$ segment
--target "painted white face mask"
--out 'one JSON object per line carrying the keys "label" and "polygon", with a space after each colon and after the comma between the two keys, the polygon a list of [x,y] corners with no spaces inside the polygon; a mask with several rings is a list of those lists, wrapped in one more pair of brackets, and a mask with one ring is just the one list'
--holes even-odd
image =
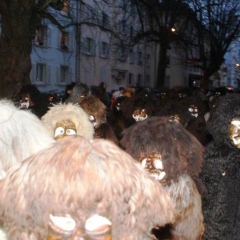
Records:
{"label": "painted white face mask", "polygon": [[136,122],[141,121],[142,121],[148,118],[148,114],[147,114],[145,109],[138,109],[136,110],[135,110],[132,116],[135,120]]}
{"label": "painted white face mask", "polygon": [[190,111],[191,116],[197,118],[198,116],[198,110],[197,106],[193,105],[190,105],[188,109],[189,113]]}
{"label": "painted white face mask", "polygon": [[164,168],[162,160],[161,155],[157,154],[158,155],[154,155],[143,158],[140,162],[141,162],[142,167],[148,171],[152,177],[153,177],[158,181],[163,181],[166,175],[166,171],[165,173]]}
{"label": "painted white face mask", "polygon": [[232,119],[230,126],[229,136],[232,143],[235,147],[240,148],[240,118],[236,118]]}

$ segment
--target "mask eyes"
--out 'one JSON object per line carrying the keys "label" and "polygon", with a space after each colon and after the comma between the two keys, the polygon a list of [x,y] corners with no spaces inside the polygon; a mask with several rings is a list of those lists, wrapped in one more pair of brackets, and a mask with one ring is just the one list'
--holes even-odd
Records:
{"label": "mask eyes", "polygon": [[73,129],[67,129],[66,131],[66,135],[70,136],[75,135],[77,134],[75,130]]}
{"label": "mask eyes", "polygon": [[237,121],[235,120],[230,123],[235,126],[239,129],[240,129],[240,121]]}
{"label": "mask eyes", "polygon": [[92,114],[91,116],[90,114],[89,119],[91,122],[95,121],[95,118]]}
{"label": "mask eyes", "polygon": [[55,130],[54,138],[55,137],[57,137],[63,135],[64,133],[65,132],[63,127],[57,127]]}
{"label": "mask eyes", "polygon": [[147,163],[147,158],[146,158],[142,160],[141,164],[143,168],[145,168]]}
{"label": "mask eyes", "polygon": [[153,165],[155,169],[162,170],[163,170],[163,164],[161,160],[157,159],[153,161]]}

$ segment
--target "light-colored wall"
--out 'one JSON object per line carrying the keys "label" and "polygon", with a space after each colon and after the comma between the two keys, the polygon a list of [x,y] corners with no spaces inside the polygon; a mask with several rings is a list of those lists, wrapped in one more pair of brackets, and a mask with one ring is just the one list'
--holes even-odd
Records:
{"label": "light-colored wall", "polygon": [[[77,56],[76,47],[76,27],[71,27],[66,29],[69,33],[71,41],[71,48],[67,51],[61,50],[59,47],[60,36],[59,38],[60,31],[53,25],[48,22],[49,34],[48,43],[46,47],[40,47],[33,44],[33,48],[31,56],[33,68],[31,74],[32,83],[36,84],[40,90],[45,92],[56,89],[63,92],[67,83],[80,81],[89,85],[97,86],[103,81],[106,83],[108,91],[131,85],[135,87],[138,83],[138,76],[141,75],[140,86],[154,87],[157,75],[157,58],[156,54],[159,52],[155,44],[139,44],[132,49],[135,55],[134,62],[130,62],[130,56],[129,51],[125,62],[116,60],[113,50],[113,44],[114,40],[109,32],[100,30],[97,26],[81,25],[80,29],[81,41],[81,54]],[[175,54],[174,50],[170,50],[170,65],[166,71],[166,86],[170,88],[176,86],[188,86],[188,76],[191,72],[179,62],[179,57]],[[94,5],[94,0],[89,0],[85,3],[97,10],[99,8],[109,15],[112,28],[123,15],[121,11],[116,11],[116,8],[110,7],[100,1],[98,6]],[[35,81],[36,71],[35,67],[37,63],[45,63],[48,67],[48,81],[41,83]],[[69,66],[71,70],[71,77],[68,82],[60,84],[58,82],[59,73],[58,72],[61,65]],[[84,39],[87,37],[93,38],[96,44],[95,55],[91,57],[84,52]],[[110,48],[110,54],[108,58],[102,58],[99,53],[99,43],[103,41],[108,43]],[[138,63],[137,54],[140,50],[144,56],[141,64]],[[70,1],[76,11],[80,7],[75,0]],[[84,14],[79,12],[78,14],[80,22],[84,18]],[[129,83],[129,74],[132,74],[132,81]],[[150,56],[150,60],[146,61],[146,55]],[[65,17],[58,13],[60,19]],[[132,19],[131,25],[137,19]],[[118,1],[108,1],[113,3]],[[75,16],[78,16],[75,11]],[[138,26],[134,25],[135,29]]]}

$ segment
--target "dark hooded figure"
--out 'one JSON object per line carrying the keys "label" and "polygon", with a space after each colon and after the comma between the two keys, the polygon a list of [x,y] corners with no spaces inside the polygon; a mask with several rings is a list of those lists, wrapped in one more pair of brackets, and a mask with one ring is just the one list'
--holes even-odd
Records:
{"label": "dark hooded figure", "polygon": [[236,94],[227,94],[221,98],[209,125],[209,132],[211,133],[213,140],[206,147],[204,157],[204,163],[201,175],[200,176],[204,182],[208,190],[208,195],[203,200],[203,210],[206,226],[206,230],[204,235],[204,239],[211,240],[235,240],[239,239],[240,231],[240,203],[239,199],[240,195],[240,133],[240,96]]}
{"label": "dark hooded figure", "polygon": [[[196,240],[200,239],[204,230],[202,210],[201,198],[194,180],[198,178],[199,173],[201,169],[202,159],[202,146],[198,140],[189,132],[185,129],[174,115],[169,117],[150,117],[143,121],[140,121],[123,131],[123,136],[120,142],[122,147],[138,161],[139,161],[144,169],[149,172],[151,176],[165,188],[174,203],[176,212],[175,219],[170,228],[172,239]],[[157,233],[156,235],[163,239],[161,234]]]}
{"label": "dark hooded figure", "polygon": [[32,84],[28,84],[23,86],[22,87],[19,94],[21,99],[20,101],[21,107],[21,109],[26,109],[30,110],[36,115],[40,118],[48,111],[48,101],[44,94],[40,92],[38,88],[34,85]]}
{"label": "dark hooded figure", "polygon": [[77,83],[72,89],[72,91],[68,98],[65,101],[65,103],[73,103],[77,104],[80,100],[81,99],[87,96],[91,95],[91,91],[90,87],[86,84],[82,83]]}

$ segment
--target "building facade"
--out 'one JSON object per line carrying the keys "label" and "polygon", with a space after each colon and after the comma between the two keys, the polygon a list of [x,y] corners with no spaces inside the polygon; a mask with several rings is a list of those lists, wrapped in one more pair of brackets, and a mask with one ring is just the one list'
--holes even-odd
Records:
{"label": "building facade", "polygon": [[[88,84],[90,86],[98,86],[101,82],[105,82],[107,86],[107,91],[118,89],[119,87],[136,86],[154,87],[157,76],[158,60],[159,45],[155,43],[149,43],[143,40],[133,45],[130,44],[130,39],[134,36],[134,32],[138,30],[139,25],[136,10],[130,1],[122,0],[88,0],[84,1],[70,0],[65,0],[63,8],[58,11],[49,6],[49,12],[64,26],[61,30],[47,19],[42,20],[42,24],[36,31],[36,35],[33,41],[31,57],[32,65],[30,76],[31,82],[37,86],[41,92],[63,92],[67,84],[74,82],[80,82]],[[186,62],[180,61],[174,46],[168,51],[168,59],[169,63],[166,72],[165,86],[170,88],[177,86],[190,86],[202,73],[193,66],[185,65]]]}

